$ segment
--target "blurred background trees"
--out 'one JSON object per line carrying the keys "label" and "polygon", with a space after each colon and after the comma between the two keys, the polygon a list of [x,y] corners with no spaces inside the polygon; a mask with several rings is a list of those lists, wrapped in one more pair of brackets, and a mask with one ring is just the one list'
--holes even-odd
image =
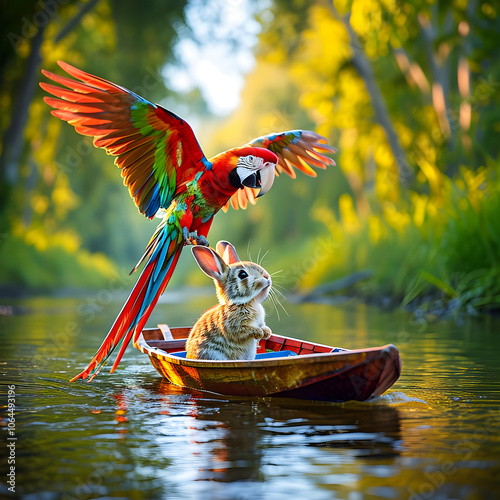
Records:
{"label": "blurred background trees", "polygon": [[41,67],[57,71],[55,61],[61,59],[124,86],[185,116],[194,127],[208,156],[269,132],[292,128],[314,129],[339,148],[338,167],[318,172],[318,178],[279,179],[270,193],[245,212],[217,216],[210,238],[225,238],[254,252],[269,250],[270,267],[285,268],[285,286],[306,288],[362,270],[370,270],[373,278],[359,283],[356,292],[367,296],[388,295],[406,303],[432,292],[471,310],[500,304],[500,230],[496,218],[500,208],[498,137],[500,130],[500,73],[498,8],[494,2],[453,0],[419,1],[365,0],[340,1],[278,0],[250,3],[238,0],[225,1],[225,9],[246,9],[247,26],[259,26],[253,68],[247,73],[239,106],[228,117],[212,116],[203,100],[203,86],[192,85],[183,92],[171,77],[187,63],[177,49],[180,40],[187,38],[206,49],[224,42],[231,48],[219,64],[236,66],[242,58],[237,46],[250,32],[232,30],[219,2],[155,1],[137,7],[137,2],[105,0],[74,1],[5,3],[2,7],[4,28],[0,64],[0,99],[2,103],[1,216],[0,281],[35,286],[96,285],[118,266],[133,266],[154,227],[135,212],[110,158],[51,116],[36,85]]}

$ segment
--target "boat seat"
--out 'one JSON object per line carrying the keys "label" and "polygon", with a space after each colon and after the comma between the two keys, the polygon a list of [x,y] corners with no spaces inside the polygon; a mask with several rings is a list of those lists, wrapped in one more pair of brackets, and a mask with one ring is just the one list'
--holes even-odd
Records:
{"label": "boat seat", "polygon": [[[272,352],[260,353],[256,355],[256,360],[263,359],[273,358],[277,358],[293,356],[298,355],[294,351],[288,350],[282,350],[284,351]],[[182,358],[186,358],[186,351],[178,351],[180,352],[170,353],[170,355]]]}

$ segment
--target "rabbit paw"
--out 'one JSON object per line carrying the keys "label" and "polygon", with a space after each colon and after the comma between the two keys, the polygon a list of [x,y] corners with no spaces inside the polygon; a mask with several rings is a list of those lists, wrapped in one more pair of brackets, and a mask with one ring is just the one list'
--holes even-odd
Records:
{"label": "rabbit paw", "polygon": [[265,339],[267,339],[271,336],[272,332],[272,330],[267,326],[263,326],[262,329],[263,336],[260,338]]}

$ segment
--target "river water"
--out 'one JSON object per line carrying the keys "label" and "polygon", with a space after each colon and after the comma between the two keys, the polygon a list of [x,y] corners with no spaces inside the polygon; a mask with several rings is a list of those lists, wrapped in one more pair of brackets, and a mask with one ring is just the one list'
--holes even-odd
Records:
{"label": "river water", "polygon": [[[457,322],[419,321],[406,312],[382,312],[364,305],[348,304],[336,307],[316,304],[286,304],[289,317],[269,312],[268,324],[277,333],[351,349],[393,343],[401,350],[402,376],[386,394],[371,402],[335,404],[270,398],[258,399],[233,398],[179,388],[164,382],[144,355],[130,346],[117,372],[110,376],[106,370],[92,383],[68,383],[68,379],[83,369],[102,341],[124,298],[111,301],[102,293],[77,298],[36,297],[16,300],[0,299],[1,411],[0,497],[49,500],[62,499],[120,498],[125,499],[319,499],[500,499],[500,320],[492,318]],[[166,322],[177,327],[190,324],[214,299],[189,293],[183,303],[161,303],[149,323]],[[8,384],[15,400],[15,440],[8,440],[7,399]],[[7,476],[12,465],[16,476]]]}

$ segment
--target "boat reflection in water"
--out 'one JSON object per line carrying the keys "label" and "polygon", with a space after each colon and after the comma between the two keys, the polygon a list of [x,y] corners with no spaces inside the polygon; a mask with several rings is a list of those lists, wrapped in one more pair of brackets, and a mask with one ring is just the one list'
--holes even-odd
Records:
{"label": "boat reflection in water", "polygon": [[[242,482],[259,484],[261,489],[270,478],[274,489],[278,486],[285,469],[308,460],[312,469],[323,461],[324,481],[329,477],[332,482],[344,466],[352,472],[352,459],[378,458],[387,461],[399,455],[401,438],[398,408],[389,405],[381,398],[369,403],[325,403],[273,397],[256,398],[225,396],[178,387],[161,378],[145,386],[132,389],[133,413],[138,405],[152,417],[144,428],[151,442],[150,448],[157,449],[155,473],[158,474],[158,464],[163,463],[170,481],[174,476],[179,484],[198,495],[210,495],[206,498],[242,498]],[[125,417],[127,390],[115,397],[120,416]],[[223,494],[216,489],[213,482],[226,483]],[[311,479],[314,483],[320,478],[314,473]],[[116,430],[123,438],[123,428]],[[301,487],[305,484],[302,476]],[[138,391],[141,395],[137,401]]]}

